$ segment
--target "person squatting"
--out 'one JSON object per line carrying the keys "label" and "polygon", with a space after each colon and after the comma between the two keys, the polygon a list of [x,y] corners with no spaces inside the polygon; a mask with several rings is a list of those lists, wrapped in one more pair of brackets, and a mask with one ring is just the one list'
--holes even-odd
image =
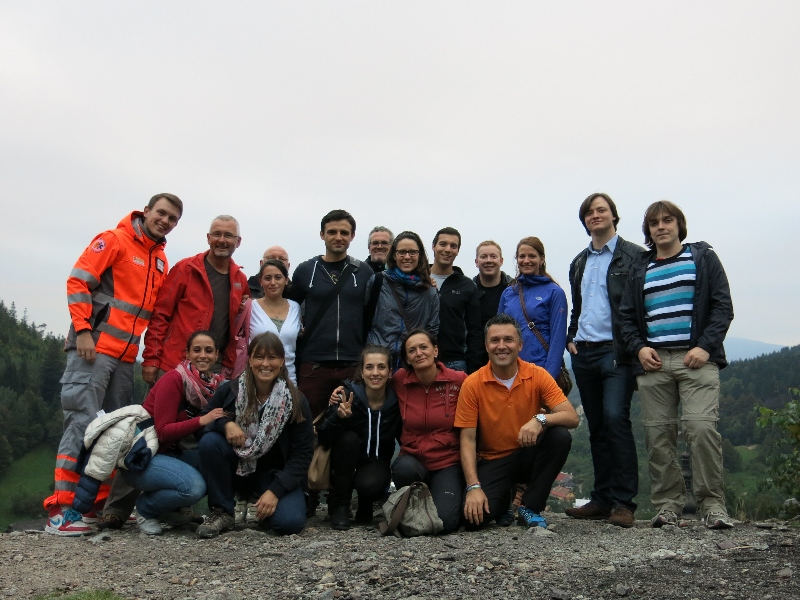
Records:
{"label": "person squatting", "polygon": [[[544,244],[538,237],[523,237],[515,248],[515,276],[504,273],[502,247],[489,238],[475,249],[476,276],[470,280],[454,262],[461,250],[461,233],[450,226],[438,230],[428,249],[418,234],[376,226],[367,234],[368,257],[363,262],[349,254],[357,221],[345,210],[332,210],[319,223],[323,252],[300,263],[291,274],[289,254],[280,245],[267,248],[256,273],[248,278],[232,258],[243,239],[236,218],[221,214],[211,221],[204,250],[169,267],[163,246],[184,212],[180,198],[163,192],[91,240],[67,278],[67,300],[72,322],[66,342],[67,364],[61,381],[64,430],[56,458],[54,493],[44,503],[49,515],[46,532],[71,537],[135,522],[144,534],[159,535],[163,526],[196,522],[199,537],[213,537],[242,523],[258,523],[280,534],[299,533],[317,509],[321,495],[307,486],[315,444],[330,450],[329,523],[337,531],[351,528],[351,501],[357,495],[356,523],[372,523],[374,503],[386,498],[392,482],[399,488],[420,482],[427,486],[445,533],[478,529],[491,522],[546,528],[544,511],[549,492],[567,458],[579,417],[566,395],[563,355],[567,349],[590,432],[594,480],[590,503],[565,510],[571,518],[604,520],[621,528],[634,526],[639,473],[629,411],[634,387],[640,391],[656,527],[679,522],[687,495],[676,452],[679,421],[694,459],[694,497],[707,528],[732,528],[723,497],[721,438],[716,429],[719,409],[719,370],[727,365],[723,343],[733,317],[729,285],[719,258],[707,242],[687,243],[687,219],[679,207],[665,200],[647,206],[641,228],[646,249],[617,235],[618,209],[609,194],[593,193],[579,205],[579,220],[590,240],[569,266],[570,313],[565,292],[548,271]],[[144,340],[142,375],[151,388],[142,406],[133,405],[134,361]],[[191,510],[206,495],[211,514],[204,519]]]}

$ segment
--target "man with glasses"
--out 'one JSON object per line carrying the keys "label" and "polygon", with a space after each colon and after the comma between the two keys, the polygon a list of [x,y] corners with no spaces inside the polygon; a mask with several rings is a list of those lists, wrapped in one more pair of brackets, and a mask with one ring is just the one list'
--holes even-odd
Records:
{"label": "man with glasses", "polygon": [[368,244],[369,256],[364,262],[376,273],[385,270],[389,252],[392,243],[394,239],[394,235],[387,227],[381,226],[376,226],[370,232],[368,238]]}
{"label": "man with glasses", "polygon": [[[288,253],[283,247],[276,245],[267,249],[264,253],[261,261],[259,267],[266,261],[271,259],[280,260],[285,266],[288,272],[290,268]],[[258,275],[254,274],[248,278],[248,284],[250,292],[250,298],[255,299],[264,297],[264,292],[261,286]]]}
{"label": "man with glasses", "polygon": [[247,278],[231,257],[241,242],[238,220],[229,215],[220,215],[213,220],[207,238],[210,249],[193,257],[181,260],[170,271],[160,293],[146,334],[142,377],[151,386],[165,372],[174,368],[181,362],[188,337],[194,331],[207,330],[212,333],[219,351],[218,363],[212,369],[218,373],[223,366],[233,367],[235,360],[235,345],[229,343],[235,334],[234,321],[243,301],[249,297]]}

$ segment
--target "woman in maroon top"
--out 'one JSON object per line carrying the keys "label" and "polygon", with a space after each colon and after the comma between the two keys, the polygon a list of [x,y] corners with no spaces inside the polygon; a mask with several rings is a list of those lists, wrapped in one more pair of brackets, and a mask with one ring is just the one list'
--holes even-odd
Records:
{"label": "woman in maroon top", "polygon": [[424,329],[412,329],[404,338],[400,347],[400,355],[408,367],[399,369],[392,378],[392,384],[399,400],[401,417],[403,421],[400,443],[400,455],[392,465],[392,476],[397,489],[417,481],[425,482],[430,489],[438,514],[444,525],[443,533],[453,532],[459,527],[465,485],[460,460],[459,431],[453,426],[459,393],[467,374],[446,368],[438,359],[438,347],[435,335]]}
{"label": "woman in maroon top", "polygon": [[202,416],[198,415],[223,379],[209,371],[217,359],[218,354],[212,335],[207,331],[197,331],[192,334],[187,342],[186,359],[174,369],[164,374],[153,387],[142,405],[153,418],[160,448],[143,472],[120,471],[126,482],[142,492],[136,503],[140,530],[150,535],[161,534],[161,521],[176,524],[189,522],[193,516],[177,512],[180,508],[192,506],[206,494],[206,484],[200,472],[199,456],[193,434],[224,414],[220,407]]}

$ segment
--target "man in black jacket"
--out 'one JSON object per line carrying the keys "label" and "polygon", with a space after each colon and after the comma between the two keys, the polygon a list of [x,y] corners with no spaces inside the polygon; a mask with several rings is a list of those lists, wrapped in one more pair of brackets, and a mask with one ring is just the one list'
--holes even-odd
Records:
{"label": "man in black jacket", "polygon": [[[500,301],[503,292],[513,279],[501,269],[503,262],[502,250],[499,244],[492,240],[487,240],[477,245],[475,264],[480,273],[472,279],[477,288],[477,296],[480,304],[481,324],[481,331],[483,331],[487,322],[493,317],[497,315]],[[484,346],[481,351],[481,357],[480,362],[481,366],[487,364],[490,358]]]}
{"label": "man in black jacket", "polygon": [[722,439],[716,429],[719,412],[719,370],[727,365],[723,342],[733,317],[730,289],[722,264],[711,246],[704,242],[682,244],[687,235],[686,219],[680,208],[668,201],[658,201],[647,209],[642,227],[646,245],[652,249],[631,269],[620,309],[622,338],[628,352],[638,358],[635,369],[642,406],[642,417],[649,460],[652,504],[660,511],[652,521],[653,527],[677,523],[685,503],[685,486],[677,456],[678,404],[682,405],[681,421],[683,432],[692,454],[693,488],[699,514],[703,515],[707,527],[713,529],[731,528],[733,524],[727,514],[723,492]]}
{"label": "man in black jacket", "polygon": [[473,372],[482,366],[483,332],[481,325],[480,303],[475,283],[463,274],[460,268],[453,266],[453,262],[458,255],[461,243],[460,233],[452,227],[446,227],[438,231],[433,241],[434,262],[431,268],[431,277],[436,283],[440,300],[438,342],[439,358],[448,368],[469,373]]}
{"label": "man in black jacket", "polygon": [[370,232],[368,236],[368,246],[369,256],[365,262],[375,273],[377,273],[385,270],[391,245],[394,240],[394,235],[386,226],[376,226]]}
{"label": "man in black jacket", "polygon": [[566,509],[566,514],[574,518],[589,519],[608,519],[611,524],[624,527],[633,527],[636,505],[633,500],[638,490],[638,468],[635,444],[630,418],[630,408],[634,382],[629,365],[630,360],[621,343],[619,307],[630,267],[644,253],[642,248],[621,238],[616,231],[619,220],[616,205],[606,193],[594,193],[585,199],[579,208],[579,218],[592,242],[572,260],[569,275],[573,305],[566,344],[572,356],[572,367],[589,427],[594,471],[594,486],[589,503],[579,508]]}

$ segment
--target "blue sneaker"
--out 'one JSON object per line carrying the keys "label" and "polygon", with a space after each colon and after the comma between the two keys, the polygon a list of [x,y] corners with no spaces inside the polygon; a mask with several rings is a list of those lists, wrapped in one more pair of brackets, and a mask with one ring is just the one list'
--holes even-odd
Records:
{"label": "blue sneaker", "polygon": [[521,505],[518,510],[518,520],[519,524],[529,527],[539,527],[546,528],[547,524],[544,518],[539,514]]}

